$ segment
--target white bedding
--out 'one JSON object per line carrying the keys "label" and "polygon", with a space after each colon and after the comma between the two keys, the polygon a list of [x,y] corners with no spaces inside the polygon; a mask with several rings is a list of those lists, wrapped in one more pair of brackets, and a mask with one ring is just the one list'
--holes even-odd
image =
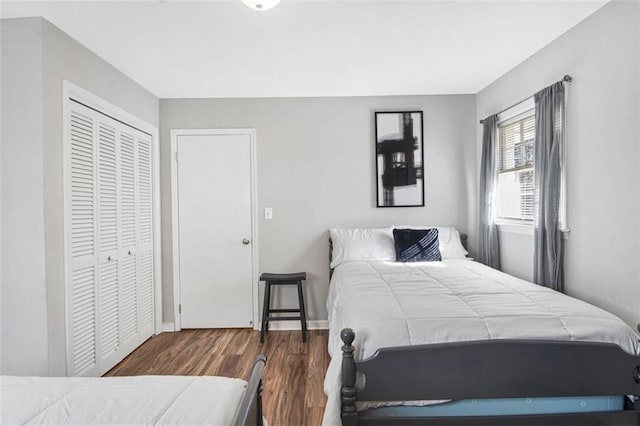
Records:
{"label": "white bedding", "polygon": [[357,360],[372,356],[378,348],[418,344],[491,339],[534,339],[615,343],[630,354],[640,354],[639,338],[630,327],[614,315],[589,304],[487,267],[474,261],[449,259],[442,262],[403,263],[387,262],[355,262],[343,264],[336,268],[332,277],[327,304],[329,316],[329,352],[332,358],[325,379],[325,389],[328,399],[323,421],[324,426],[341,425],[339,396],[341,351],[340,331],[347,326],[356,332],[355,347]]}
{"label": "white bedding", "polygon": [[3,425],[26,424],[74,424],[78,425],[99,424],[201,424],[226,426],[231,425],[247,386],[244,380],[223,377],[147,376],[95,378],[58,378],[1,376],[0,383],[2,394],[0,420]]}

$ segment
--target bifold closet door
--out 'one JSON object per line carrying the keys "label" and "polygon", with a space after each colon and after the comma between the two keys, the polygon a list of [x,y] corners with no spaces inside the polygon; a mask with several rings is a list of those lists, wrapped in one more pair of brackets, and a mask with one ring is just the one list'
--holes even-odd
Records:
{"label": "bifold closet door", "polygon": [[137,238],[136,224],[137,220],[136,203],[136,141],[133,129],[121,128],[119,137],[120,153],[120,165],[119,169],[120,183],[120,235],[121,239],[119,253],[121,260],[121,265],[119,278],[121,295],[120,300],[121,310],[120,314],[121,334],[122,344],[128,352],[136,347],[140,339],[138,333],[138,301],[136,248]]}
{"label": "bifold closet door", "polygon": [[106,372],[154,333],[153,241],[151,136],[73,101],[69,101],[69,113],[67,118],[68,136],[66,197],[69,203],[66,216],[67,240],[67,295],[68,375],[99,375]]}
{"label": "bifold closet door", "polygon": [[154,288],[153,265],[153,222],[152,199],[152,140],[150,136],[142,132],[138,132],[136,141],[137,157],[137,212],[138,216],[137,253],[137,262],[138,268],[137,272],[138,294],[138,326],[140,338],[144,341],[154,333]]}
{"label": "bifold closet door", "polygon": [[119,123],[107,117],[96,114],[98,133],[97,143],[98,151],[98,189],[97,193],[98,203],[98,258],[99,264],[98,287],[98,363],[100,367],[116,362],[122,350],[121,343],[120,304],[121,292],[119,282],[119,278],[121,262],[119,254],[120,239],[118,234],[120,205],[119,192],[118,160],[119,156]]}
{"label": "bifold closet door", "polygon": [[98,359],[97,348],[98,324],[96,316],[97,302],[98,261],[97,228],[97,126],[95,112],[81,105],[71,102],[65,125],[69,141],[67,142],[65,191],[68,205],[65,217],[67,233],[67,250],[66,254],[67,272],[67,359],[68,375],[98,375]]}

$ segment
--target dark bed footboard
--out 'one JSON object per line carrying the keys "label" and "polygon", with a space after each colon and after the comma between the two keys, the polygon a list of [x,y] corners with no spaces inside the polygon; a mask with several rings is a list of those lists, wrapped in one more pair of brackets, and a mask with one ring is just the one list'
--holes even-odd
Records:
{"label": "dark bed footboard", "polygon": [[255,360],[248,383],[246,392],[241,401],[233,426],[263,426],[262,396],[263,378],[264,369],[266,362],[266,356],[262,355],[258,355]]}
{"label": "dark bed footboard", "polygon": [[[595,425],[638,426],[640,421],[640,356],[630,355],[616,345],[600,343],[522,340],[489,340],[383,348],[370,358],[362,361],[355,361],[353,357],[355,333],[350,329],[345,329],[340,333],[343,341],[342,378],[342,418],[344,426],[389,425],[545,425]],[[355,401],[382,401],[505,398],[585,396],[607,396],[611,395],[633,395],[635,402],[627,404],[627,410],[618,412],[535,415],[412,418],[406,417],[381,418],[368,416],[366,411],[358,414]],[[356,374],[364,375],[363,387],[356,388]]]}

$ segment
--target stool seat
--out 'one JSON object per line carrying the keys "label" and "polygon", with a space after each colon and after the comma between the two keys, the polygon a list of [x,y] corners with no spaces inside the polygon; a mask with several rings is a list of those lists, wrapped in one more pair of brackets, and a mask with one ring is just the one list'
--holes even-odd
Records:
{"label": "stool seat", "polygon": [[260,281],[268,281],[266,280],[273,281],[283,282],[290,281],[298,281],[302,280],[303,281],[307,279],[307,272],[295,272],[288,274],[275,274],[266,272],[260,276]]}
{"label": "stool seat", "polygon": [[279,283],[284,282],[294,281],[294,283],[302,280],[306,280],[306,272],[298,272],[294,273],[263,273],[260,277],[260,281],[275,281]]}
{"label": "stool seat", "polygon": [[[279,320],[301,320],[302,341],[306,343],[307,333],[306,315],[302,287],[302,281],[306,280],[307,276],[306,272],[299,272],[295,273],[262,273],[260,277],[260,281],[265,281],[265,286],[264,301],[262,317],[262,326],[260,336],[260,342],[263,343],[265,334],[268,330],[270,321]],[[271,309],[271,287],[278,285],[296,285],[298,293],[298,308],[275,309]],[[284,313],[298,313],[300,316],[275,316],[270,314],[282,314]]]}

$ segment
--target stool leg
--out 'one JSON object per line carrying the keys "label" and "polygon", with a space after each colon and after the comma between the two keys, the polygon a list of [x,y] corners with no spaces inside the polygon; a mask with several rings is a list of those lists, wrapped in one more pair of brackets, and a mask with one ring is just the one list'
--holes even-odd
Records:
{"label": "stool leg", "polygon": [[265,280],[265,288],[263,305],[262,320],[261,332],[260,337],[260,342],[263,343],[264,341],[265,332],[267,331],[268,323],[268,319],[270,303],[270,282]]}
{"label": "stool leg", "polygon": [[304,303],[304,299],[302,289],[302,281],[298,281],[297,285],[298,289],[299,306],[300,310],[301,322],[302,336],[303,342],[307,342],[307,330],[306,313]]}
{"label": "stool leg", "polygon": [[269,289],[269,294],[268,292],[269,297],[267,303],[267,309],[265,333],[269,331],[269,318],[271,311],[271,288],[273,285],[274,284],[270,282]]}

